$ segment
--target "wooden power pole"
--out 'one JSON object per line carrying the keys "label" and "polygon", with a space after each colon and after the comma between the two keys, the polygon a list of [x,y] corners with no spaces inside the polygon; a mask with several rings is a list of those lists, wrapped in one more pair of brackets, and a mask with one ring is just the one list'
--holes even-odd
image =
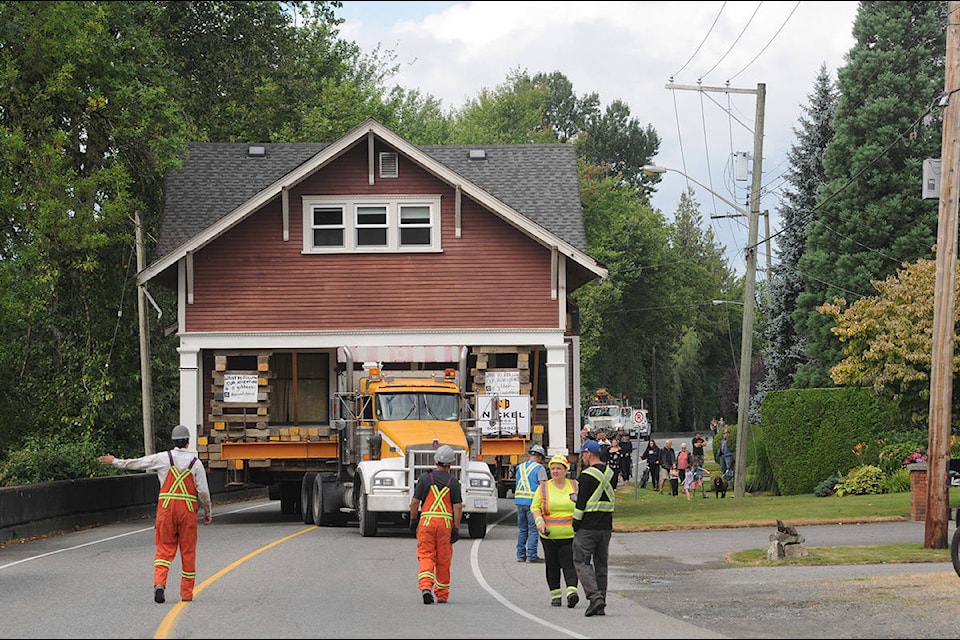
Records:
{"label": "wooden power pole", "polygon": [[[149,318],[147,312],[147,307],[145,285],[137,285],[140,344],[141,379],[144,449],[145,455],[154,454],[153,433],[153,410],[151,360],[151,354],[149,336]],[[137,273],[141,272],[145,267],[145,256],[143,232],[140,215],[138,210],[135,214],[135,234],[137,265]]]}
{"label": "wooden power pole", "polygon": [[949,2],[946,38],[945,86],[944,96],[946,103],[944,112],[941,153],[941,190],[939,203],[934,304],[934,315],[928,444],[927,493],[924,547],[931,549],[946,549],[948,544],[949,509],[947,475],[951,421],[955,328],[958,214],[958,190],[960,186],[960,141],[957,134],[960,127],[960,94],[953,93],[960,90],[960,2],[954,0]]}

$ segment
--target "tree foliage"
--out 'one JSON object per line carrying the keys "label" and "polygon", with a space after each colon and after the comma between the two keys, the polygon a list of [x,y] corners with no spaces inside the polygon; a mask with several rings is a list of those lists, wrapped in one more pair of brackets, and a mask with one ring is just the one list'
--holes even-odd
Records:
{"label": "tree foliage", "polygon": [[807,282],[797,301],[796,328],[806,341],[809,362],[802,367],[796,379],[801,385],[830,385],[829,369],[841,359],[841,346],[831,332],[829,318],[817,312],[817,307],[838,297],[868,295],[871,280],[885,278],[901,264],[930,256],[936,228],[936,202],[921,200],[919,184],[923,159],[939,156],[943,113],[936,106],[943,88],[945,36],[943,2],[871,2],[861,4],[852,31],[857,42],[848,55],[848,64],[838,71],[839,100],[834,120],[835,135],[825,150],[824,167],[829,183],[821,194],[816,216],[809,228],[805,252],[799,263]]}

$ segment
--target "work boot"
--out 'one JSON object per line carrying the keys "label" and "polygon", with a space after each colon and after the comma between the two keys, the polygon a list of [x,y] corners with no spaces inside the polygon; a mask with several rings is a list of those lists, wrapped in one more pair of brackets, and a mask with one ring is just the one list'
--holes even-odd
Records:
{"label": "work boot", "polygon": [[165,589],[164,585],[155,585],[154,590],[154,601],[157,603],[165,603]]}
{"label": "work boot", "polygon": [[591,617],[597,615],[605,615],[605,603],[601,598],[596,598],[591,601],[587,608],[585,612],[585,617]]}
{"label": "work boot", "polygon": [[562,601],[561,597],[557,596],[558,597],[553,597],[551,600],[551,606],[555,607],[559,607],[562,605]]}
{"label": "work boot", "polygon": [[422,592],[422,597],[424,605],[434,604],[434,597],[432,592],[425,588]]}
{"label": "work boot", "polygon": [[577,605],[579,601],[579,597],[577,593],[571,593],[567,598],[567,608],[573,608]]}

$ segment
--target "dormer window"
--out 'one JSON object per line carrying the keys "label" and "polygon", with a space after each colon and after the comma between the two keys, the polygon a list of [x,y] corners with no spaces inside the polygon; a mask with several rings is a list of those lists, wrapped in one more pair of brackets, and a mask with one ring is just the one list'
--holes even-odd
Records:
{"label": "dormer window", "polygon": [[398,153],[394,152],[382,152],[379,154],[380,166],[380,178],[398,178]]}
{"label": "dormer window", "polygon": [[436,252],[441,250],[440,237],[440,196],[395,195],[391,196],[308,196],[303,198],[303,252],[311,254],[394,252]]}

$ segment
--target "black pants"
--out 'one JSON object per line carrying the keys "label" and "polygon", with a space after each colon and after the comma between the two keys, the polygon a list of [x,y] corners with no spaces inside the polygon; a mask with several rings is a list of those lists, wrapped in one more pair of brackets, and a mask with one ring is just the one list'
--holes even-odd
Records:
{"label": "black pants", "polygon": [[648,464],[648,470],[649,468],[653,489],[658,490],[660,486],[660,464]]}
{"label": "black pants", "polygon": [[573,561],[573,538],[555,540],[541,535],[540,539],[544,554],[546,578],[548,586],[552,592],[561,588],[561,570],[567,587],[578,587],[577,573]]}
{"label": "black pants", "polygon": [[620,468],[621,476],[624,482],[629,481],[632,471],[632,455],[626,455],[621,457],[620,464]]}

